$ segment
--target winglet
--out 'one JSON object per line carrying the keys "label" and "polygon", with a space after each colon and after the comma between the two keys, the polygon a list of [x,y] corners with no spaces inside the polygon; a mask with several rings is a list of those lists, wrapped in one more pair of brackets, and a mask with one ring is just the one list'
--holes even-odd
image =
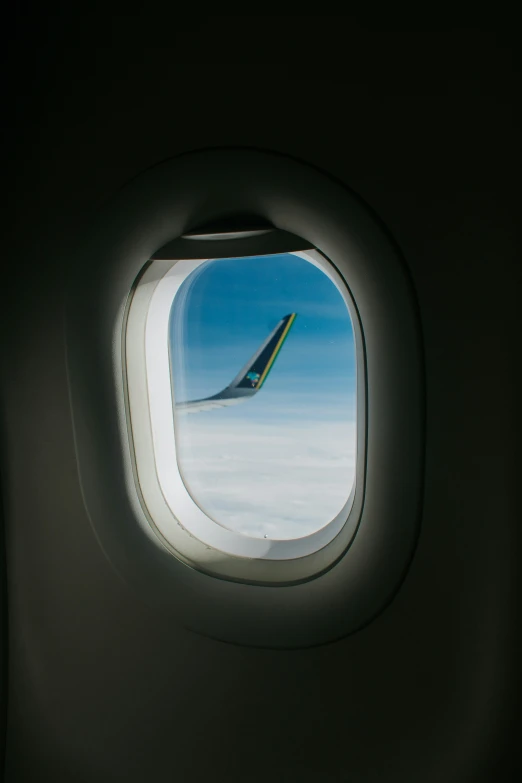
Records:
{"label": "winglet", "polygon": [[287,337],[296,317],[297,313],[292,313],[284,316],[269,336],[250,360],[228,387],[230,389],[251,389],[256,391],[261,388],[274,364],[283,344]]}
{"label": "winglet", "polygon": [[180,403],[175,406],[177,411],[196,412],[226,406],[240,402],[250,398],[262,387],[269,373],[296,318],[297,313],[290,313],[282,318],[274,329],[229,385],[219,393],[207,398]]}

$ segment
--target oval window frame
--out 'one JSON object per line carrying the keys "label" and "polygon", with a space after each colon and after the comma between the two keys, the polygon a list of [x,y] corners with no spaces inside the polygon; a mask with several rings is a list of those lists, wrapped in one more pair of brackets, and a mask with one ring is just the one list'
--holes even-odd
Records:
{"label": "oval window frame", "polygon": [[[364,342],[355,304],[346,283],[328,260],[314,248],[304,250],[288,251],[320,269],[335,285],[346,305],[353,327],[357,366],[357,443],[355,476],[342,509],[333,519],[314,533],[302,538],[283,541],[256,539],[226,529],[210,518],[191,495],[184,482],[177,464],[168,345],[169,316],[177,293],[185,278],[208,259],[167,259],[168,251],[160,250],[136,283],[124,317],[124,340],[123,359],[126,402],[136,488],[144,511],[153,529],[170,551],[187,564],[212,575],[254,584],[289,584],[312,578],[331,566],[348,548],[356,532],[364,497],[366,388],[365,373]],[[242,250],[244,256],[253,255],[255,240]],[[274,255],[278,246],[277,231],[271,240]],[[178,252],[173,247],[169,255],[174,256],[183,252],[183,246]],[[202,256],[207,248],[203,242],[199,249]],[[158,354],[158,345],[164,345],[164,351]],[[177,468],[172,480],[172,466]]]}
{"label": "oval window frame", "polygon": [[[384,609],[400,586],[412,557],[419,531],[424,458],[424,376],[421,331],[414,289],[396,245],[370,209],[342,183],[310,165],[281,154],[245,148],[222,148],[190,152],[157,165],[137,176],[102,209],[72,259],[66,306],[67,366],[79,476],[85,505],[94,533],[113,567],[143,598],[191,630],[227,642],[271,648],[305,647],[329,642],[359,629]],[[366,361],[366,488],[356,537],[334,564],[315,578],[282,586],[243,583],[211,576],[173,557],[151,528],[136,492],[127,424],[122,346],[123,320],[133,281],[155,251],[195,227],[246,210],[280,229],[301,237],[324,254],[345,278],[353,294],[364,333]],[[343,266],[349,258],[349,270],[343,275]]]}

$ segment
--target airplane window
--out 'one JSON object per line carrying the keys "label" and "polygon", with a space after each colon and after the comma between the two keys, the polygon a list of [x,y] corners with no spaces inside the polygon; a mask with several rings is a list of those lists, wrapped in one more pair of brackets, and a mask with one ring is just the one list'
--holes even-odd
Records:
{"label": "airplane window", "polygon": [[[135,482],[152,528],[172,550],[190,563],[226,575],[265,580],[290,580],[316,573],[347,546],[356,529],[362,494],[363,441],[356,436],[363,406],[358,397],[363,369],[360,327],[348,287],[329,261],[314,248],[237,256],[199,257],[173,259],[169,245],[158,251],[137,280],[129,305],[126,326],[126,367],[129,422],[132,435]],[[317,554],[316,563],[306,559]]]}
{"label": "airplane window", "polygon": [[421,503],[424,429],[422,345],[413,290],[395,246],[357,196],[317,170],[288,157],[250,150],[214,149],[165,161],[128,185],[103,214],[82,251],[67,290],[67,359],[80,475],[89,517],[104,551],[123,578],[183,621],[184,626],[215,638],[262,646],[294,646],[321,643],[362,626],[387,602],[402,579],[416,544]]}
{"label": "airplane window", "polygon": [[215,522],[228,529],[253,538],[291,540],[310,535],[327,525],[344,508],[354,484],[356,451],[356,362],[354,334],[349,309],[339,289],[324,271],[298,254],[288,253],[278,255],[207,260],[198,266],[181,284],[172,302],[169,332],[177,464],[184,484],[196,504]]}

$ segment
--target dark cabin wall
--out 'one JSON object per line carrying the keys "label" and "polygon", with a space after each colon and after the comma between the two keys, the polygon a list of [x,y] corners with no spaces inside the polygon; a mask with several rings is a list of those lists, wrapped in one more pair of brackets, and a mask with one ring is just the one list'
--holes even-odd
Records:
{"label": "dark cabin wall", "polygon": [[[430,31],[364,26],[347,17],[215,17],[200,15],[122,17],[27,7],[12,30],[9,57],[15,101],[7,125],[11,240],[5,277],[1,471],[7,538],[9,637],[9,696],[6,775],[8,781],[135,781],[171,778],[186,782],[221,779],[232,781],[485,782],[514,780],[519,642],[517,622],[520,549],[515,462],[518,450],[514,368],[518,347],[516,314],[519,253],[518,139],[514,113],[519,82],[511,35],[484,27]],[[247,145],[291,154],[324,169],[361,195],[384,221],[402,249],[417,292],[424,335],[427,389],[427,445],[424,513],[418,549],[407,578],[390,607],[366,629],[335,644],[303,651],[252,650],[225,645],[170,626],[119,581],[97,545],[83,506],[77,477],[66,379],[63,324],[63,288],[67,265],[93,214],[119,188],[148,167],[187,150],[220,145]]]}

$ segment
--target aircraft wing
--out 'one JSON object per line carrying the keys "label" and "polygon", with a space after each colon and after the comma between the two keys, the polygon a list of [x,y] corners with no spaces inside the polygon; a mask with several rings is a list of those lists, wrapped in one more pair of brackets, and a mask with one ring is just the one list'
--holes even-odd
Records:
{"label": "aircraft wing", "polygon": [[178,403],[174,406],[176,413],[195,413],[236,404],[251,398],[262,387],[293,324],[297,314],[293,313],[285,315],[242,369],[226,388],[212,397]]}

